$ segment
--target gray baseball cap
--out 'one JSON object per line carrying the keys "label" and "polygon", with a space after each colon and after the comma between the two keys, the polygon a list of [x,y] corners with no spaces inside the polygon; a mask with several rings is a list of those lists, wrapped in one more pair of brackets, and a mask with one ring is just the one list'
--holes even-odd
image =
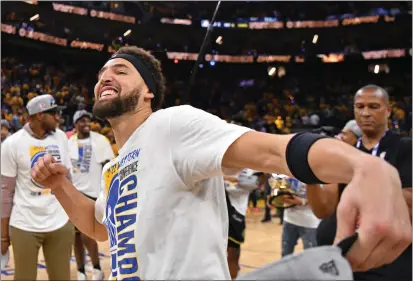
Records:
{"label": "gray baseball cap", "polygon": [[4,126],[8,128],[9,129],[10,129],[10,125],[8,121],[3,119],[2,121],[1,119],[1,126],[3,127]]}
{"label": "gray baseball cap", "polygon": [[347,253],[358,238],[358,232],[335,245],[331,246],[323,246],[306,249],[300,253],[288,255],[280,260],[270,263],[256,270],[239,276],[235,280],[353,280],[354,278],[351,266],[345,257]]}
{"label": "gray baseball cap", "polygon": [[76,111],[73,117],[73,124],[76,124],[77,121],[82,118],[85,117],[85,116],[90,118],[91,120],[93,116],[93,115],[85,110],[80,110]]}
{"label": "gray baseball cap", "polygon": [[357,137],[361,137],[362,136],[362,132],[360,128],[355,120],[351,120],[347,122],[343,129],[348,129],[353,132],[353,134],[357,136]]}
{"label": "gray baseball cap", "polygon": [[33,115],[39,113],[47,111],[54,109],[59,110],[63,108],[64,107],[60,107],[56,104],[55,100],[52,95],[48,94],[43,94],[45,95],[40,95],[32,99],[27,103],[26,107],[29,115]]}
{"label": "gray baseball cap", "polygon": [[343,257],[341,249],[336,246],[323,246],[321,247],[316,247],[304,250],[300,253],[287,256],[277,261],[268,264],[256,270],[243,274],[236,278],[236,280],[353,280],[353,273],[349,262]]}

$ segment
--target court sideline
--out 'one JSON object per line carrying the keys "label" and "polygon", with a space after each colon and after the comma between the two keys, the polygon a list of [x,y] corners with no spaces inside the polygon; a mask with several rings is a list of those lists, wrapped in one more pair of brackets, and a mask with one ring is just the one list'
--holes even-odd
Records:
{"label": "court sideline", "polygon": [[[275,260],[281,258],[281,239],[282,227],[279,223],[279,218],[273,218],[272,222],[266,223],[261,223],[261,219],[263,218],[263,211],[258,211],[260,212],[247,214],[246,223],[247,223],[245,244],[242,246],[240,263],[241,265],[241,272],[248,272],[267,263]],[[108,242],[99,243],[99,247],[101,259],[101,265],[105,273],[105,279],[107,279],[109,275],[110,261],[109,255]],[[37,280],[48,280],[45,264],[42,252],[40,251],[39,256]],[[1,280],[13,280],[14,273],[13,259],[11,250],[11,256],[9,264],[5,269],[1,271]],[[71,269],[71,279],[76,280],[77,273],[75,260],[72,256]],[[296,252],[301,251],[302,247],[301,241],[296,248]],[[87,268],[88,278],[91,279],[91,268]]]}

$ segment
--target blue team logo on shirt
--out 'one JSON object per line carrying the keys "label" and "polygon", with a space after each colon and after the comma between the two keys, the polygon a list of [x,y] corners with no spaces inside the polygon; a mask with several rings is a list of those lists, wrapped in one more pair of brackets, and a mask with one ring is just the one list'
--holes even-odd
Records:
{"label": "blue team logo on shirt", "polygon": [[136,232],[137,204],[137,179],[136,175],[132,173],[124,178],[120,182],[120,178],[118,169],[119,165],[117,163],[104,172],[104,177],[107,194],[107,199],[104,222],[109,236],[111,257],[111,279],[140,280],[138,273],[138,266],[135,230]]}
{"label": "blue team logo on shirt", "polygon": [[[59,150],[59,146],[55,145],[50,145],[46,146],[29,146],[30,166],[31,169],[33,169],[35,165],[40,158],[44,156],[48,153],[52,155],[56,160],[58,162],[62,161],[61,160],[60,152]],[[44,189],[44,187],[35,182],[32,178],[31,181],[35,186],[39,188]]]}
{"label": "blue team logo on shirt", "polygon": [[110,243],[111,261],[112,276],[115,277],[117,276],[116,263],[117,265],[116,252],[117,248],[116,233],[116,226],[114,210],[118,200],[119,196],[119,175],[116,173],[112,179],[110,184],[107,204],[106,207],[106,217],[104,223],[107,229],[108,234]]}
{"label": "blue team logo on shirt", "polygon": [[92,145],[88,144],[80,144],[79,142],[78,147],[78,159],[76,160],[72,160],[73,166],[73,172],[76,173],[89,173],[90,168],[92,159]]}

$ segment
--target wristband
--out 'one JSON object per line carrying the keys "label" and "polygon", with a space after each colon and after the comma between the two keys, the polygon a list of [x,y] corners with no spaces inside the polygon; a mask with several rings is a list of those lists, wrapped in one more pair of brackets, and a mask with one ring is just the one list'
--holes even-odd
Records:
{"label": "wristband", "polygon": [[327,136],[309,133],[298,133],[292,137],[287,146],[286,151],[286,161],[289,169],[294,177],[300,181],[306,184],[326,184],[315,176],[308,162],[308,154],[311,147],[315,142],[321,139],[328,138]]}

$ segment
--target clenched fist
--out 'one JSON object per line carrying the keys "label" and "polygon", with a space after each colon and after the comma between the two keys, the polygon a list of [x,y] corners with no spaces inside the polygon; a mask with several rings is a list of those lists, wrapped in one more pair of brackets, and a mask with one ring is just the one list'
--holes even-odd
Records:
{"label": "clenched fist", "polygon": [[57,163],[53,156],[47,154],[43,157],[39,158],[32,170],[32,179],[37,183],[47,188],[53,189],[56,188],[63,179],[68,176],[69,170],[65,166],[60,163]]}

